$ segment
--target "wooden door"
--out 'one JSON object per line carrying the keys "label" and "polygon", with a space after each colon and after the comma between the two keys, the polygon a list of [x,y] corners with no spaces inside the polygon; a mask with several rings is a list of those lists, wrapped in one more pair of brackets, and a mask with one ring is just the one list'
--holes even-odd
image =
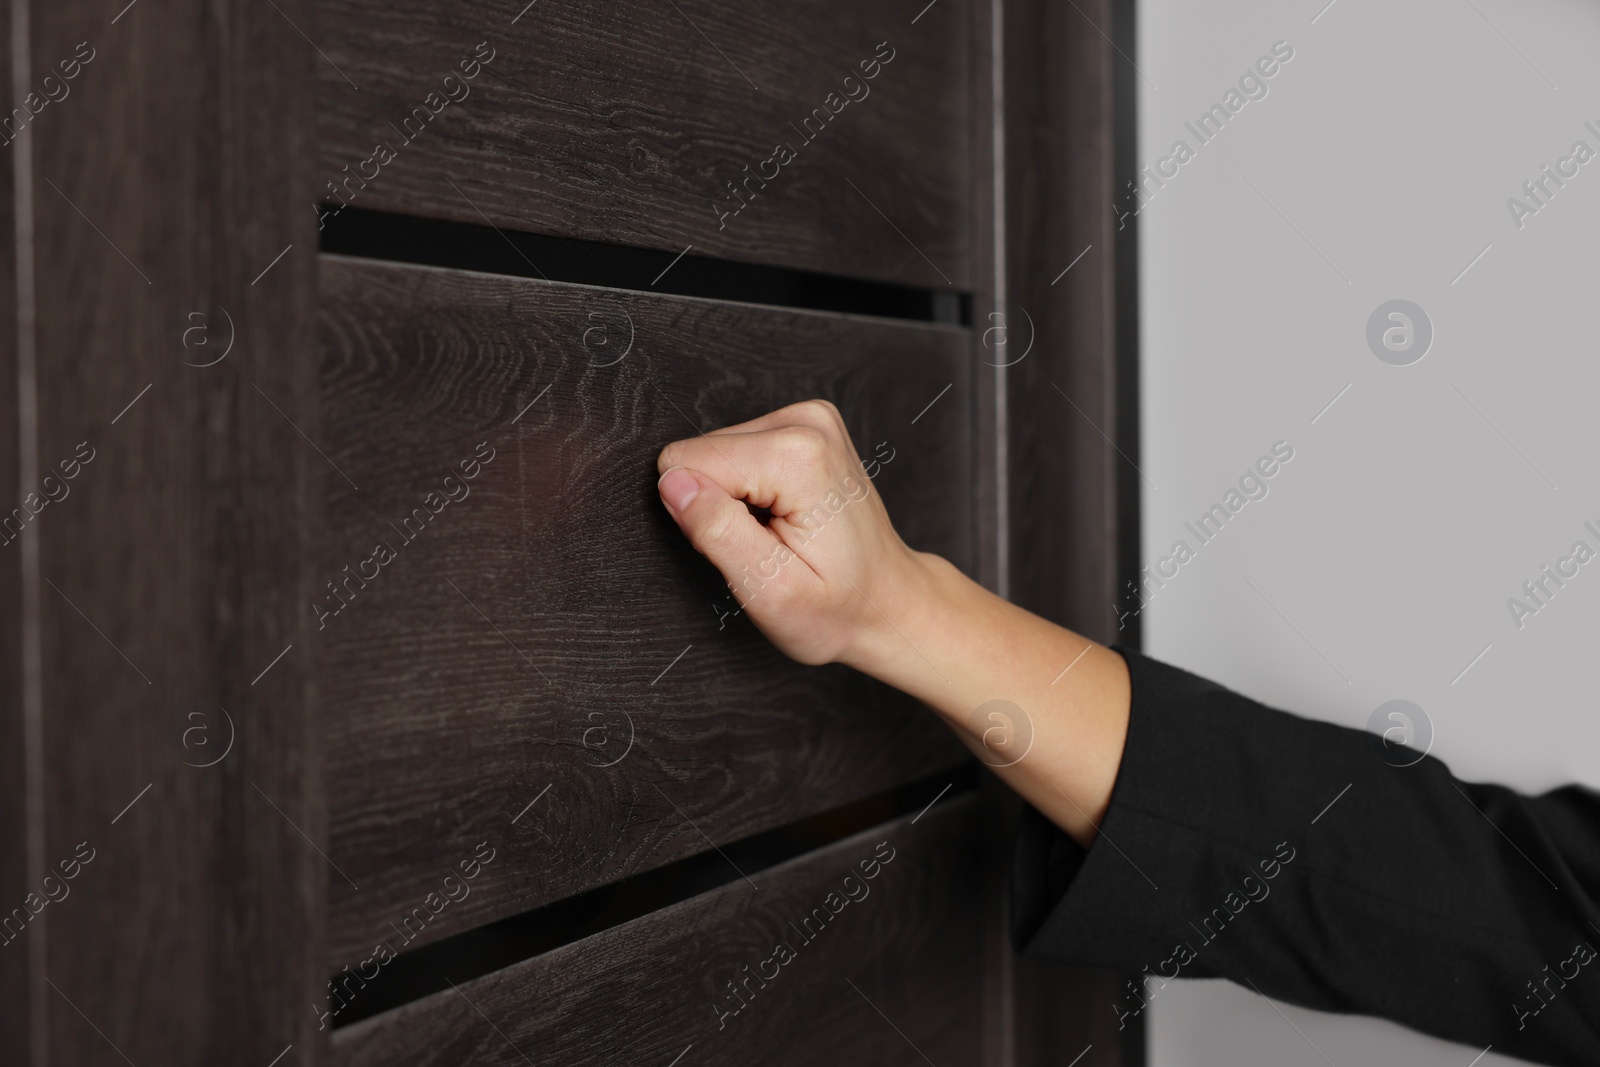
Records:
{"label": "wooden door", "polygon": [[[1112,1026],[1119,977],[1018,962],[1006,941],[1004,879],[1014,801],[914,702],[845,668],[800,668],[770,648],[659,508],[653,460],[662,444],[813,396],[837,403],[904,537],[1040,611],[1108,640],[1127,526],[1117,345],[1111,177],[1119,106],[1108,1],[1069,10],[1001,0],[599,3],[288,0],[233,6],[137,3],[104,13],[12,0],[8,83],[45,101],[7,129],[4,400],[18,427],[0,446],[0,488],[25,505],[0,551],[4,643],[0,815],[9,816],[0,889],[23,908],[0,948],[0,1045],[28,1064],[1033,1063],[1132,1064],[1138,1036]],[[1062,502],[1052,524],[1031,522],[1044,498]]]}

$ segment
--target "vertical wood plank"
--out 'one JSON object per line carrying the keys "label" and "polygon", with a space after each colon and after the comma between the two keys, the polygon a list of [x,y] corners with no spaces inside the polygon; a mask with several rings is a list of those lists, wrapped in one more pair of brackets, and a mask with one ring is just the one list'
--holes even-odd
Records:
{"label": "vertical wood plank", "polygon": [[[970,16],[973,163],[971,188],[972,250],[973,381],[975,557],[974,579],[1002,596],[1008,595],[1007,540],[1004,372],[984,357],[984,337],[993,315],[1005,306],[1005,228],[997,224],[1004,208],[1003,58],[1000,53],[1005,0],[974,0]],[[1017,808],[1015,796],[988,773],[980,777],[978,809],[981,831],[978,849],[981,864],[978,961],[983,977],[980,993],[980,1060],[984,1067],[1011,1067],[1015,1064],[1014,959],[1007,930],[1008,855]]]}
{"label": "vertical wood plank", "polygon": [[[1116,639],[1132,648],[1142,648],[1142,616],[1128,611],[1138,601],[1127,593],[1126,579],[1137,578],[1140,568],[1143,476],[1137,466],[1143,463],[1140,445],[1140,368],[1138,227],[1136,217],[1123,215],[1111,233],[1114,249],[1114,405],[1118,444],[1127,462],[1118,467],[1117,490],[1117,617]],[[1138,171],[1137,99],[1143,87],[1143,74],[1133,66],[1140,59],[1136,46],[1137,0],[1108,0],[1112,24],[1107,31],[1128,56],[1114,64],[1111,82],[1114,104],[1112,174],[1133,175]],[[1144,1030],[1141,1025],[1135,1044],[1142,1051]],[[1113,180],[1113,189],[1126,187]]]}
{"label": "vertical wood plank", "polygon": [[310,592],[301,567],[316,532],[319,487],[314,348],[315,225],[300,192],[308,186],[315,54],[300,31],[313,28],[304,0],[238,5],[168,0],[111,6],[32,3],[31,90],[68,85],[31,118],[36,294],[38,472],[66,465],[76,473],[30,525],[38,544],[37,581],[43,752],[43,864],[79,863],[68,894],[42,911],[49,933],[44,984],[29,991],[46,1006],[49,1064],[139,1063],[312,1064],[320,1051],[311,999],[318,993],[324,862],[310,842],[324,840],[305,604]]}
{"label": "vertical wood plank", "polygon": [[[1113,92],[1114,64],[1125,62],[1101,34],[1112,29],[1114,0],[1093,0],[1076,8],[1017,0],[1010,7],[1019,31],[1008,40],[1008,84],[1013,91],[1010,119],[1016,140],[1008,199],[1012,292],[1017,309],[1027,309],[1035,340],[1032,352],[1013,367],[1009,380],[1014,411],[1011,423],[1015,569],[1019,603],[1098,640],[1116,640],[1118,488],[1125,477],[1139,477],[1110,443],[1118,440],[1116,397],[1114,154],[1116,100]],[[1051,539],[1031,536],[1027,526],[1056,530]]]}
{"label": "vertical wood plank", "polygon": [[[1119,0],[1087,0],[1075,6],[1035,0],[988,0],[989,20],[974,33],[990,65],[973,80],[991,99],[975,108],[993,115],[993,129],[974,141],[990,147],[989,176],[974,191],[989,218],[974,225],[985,238],[974,301],[975,358],[1000,379],[989,403],[995,438],[986,477],[992,479],[996,513],[980,538],[1000,591],[1028,609],[1102,641],[1117,640],[1112,603],[1120,574],[1126,478],[1136,476],[1106,439],[1117,439],[1118,396],[1116,252],[1110,207],[1114,182],[1114,138],[1121,101],[1112,89],[1119,57],[1107,38]],[[1123,979],[1114,973],[1072,969],[1015,956],[1010,947],[1005,901],[1011,834],[1020,804],[1009,791],[986,779],[991,911],[986,970],[990,974],[988,1062],[1007,1067],[1076,1061],[1084,1067],[1138,1063],[1137,1044],[1116,1031],[1110,1005]]]}
{"label": "vertical wood plank", "polygon": [[[28,970],[30,942],[15,927],[2,925],[13,907],[23,906],[29,879],[27,852],[32,833],[26,799],[28,777],[23,668],[23,545],[20,537],[0,525],[0,827],[6,828],[0,835],[0,1048],[13,1050],[20,1060],[30,1055]],[[21,501],[23,438],[27,427],[20,386],[17,271],[20,248],[17,231],[15,170],[19,157],[17,144],[0,145],[0,254],[0,410],[5,413],[0,434],[0,523]],[[20,19],[25,27],[26,5],[12,0],[0,18],[0,83],[8,97],[15,97],[19,81],[12,51],[18,39],[14,22]]]}

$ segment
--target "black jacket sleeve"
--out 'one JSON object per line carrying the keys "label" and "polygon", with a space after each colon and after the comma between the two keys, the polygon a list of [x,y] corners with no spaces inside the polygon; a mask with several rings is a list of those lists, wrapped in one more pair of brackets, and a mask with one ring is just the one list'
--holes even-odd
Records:
{"label": "black jacket sleeve", "polygon": [[1029,807],[1017,833],[1012,892],[1014,942],[1027,952],[1146,976],[1110,1006],[1124,1026],[1175,977],[1224,977],[1269,997],[1315,1009],[1381,1016],[1439,1037],[1550,1065],[1600,1064],[1600,795],[1573,785],[1530,798],[1499,786],[1462,783],[1432,756],[1405,767],[1370,734],[1277,711],[1174,667],[1121,648],[1132,678],[1132,714],[1122,765],[1100,834],[1086,851]]}

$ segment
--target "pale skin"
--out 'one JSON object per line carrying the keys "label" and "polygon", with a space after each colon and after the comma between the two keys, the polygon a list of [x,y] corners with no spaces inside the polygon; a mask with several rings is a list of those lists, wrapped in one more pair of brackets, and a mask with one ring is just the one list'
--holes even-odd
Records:
{"label": "pale skin", "polygon": [[[835,407],[824,401],[805,401],[752,420],[668,445],[658,457],[662,503],[697,550],[719,568],[755,625],[784,653],[803,664],[842,663],[900,689],[929,706],[1022,797],[1083,846],[1090,845],[1106,812],[1122,756],[1129,721],[1130,685],[1125,662],[1117,653],[1007,602],[978,585],[941,557],[913,550],[899,538]],[[974,716],[978,708],[999,699],[1021,707],[1033,729],[1031,746],[1002,720]],[[750,508],[769,510],[765,524]]]}

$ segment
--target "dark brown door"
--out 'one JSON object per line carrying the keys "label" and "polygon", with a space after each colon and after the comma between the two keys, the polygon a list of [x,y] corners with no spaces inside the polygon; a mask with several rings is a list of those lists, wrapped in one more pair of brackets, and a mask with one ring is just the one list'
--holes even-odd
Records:
{"label": "dark brown door", "polygon": [[1136,1063],[1139,1049],[1108,1007],[1120,978],[1014,960],[1006,941],[1004,879],[1014,801],[913,701],[845,669],[795,666],[769,647],[658,506],[654,459],[662,444],[814,396],[837,403],[903,537],[1033,608],[1108,640],[1128,513],[1120,507],[1115,221],[1108,207],[1118,114],[1112,4],[1055,7],[995,0],[829,3],[281,0],[231,7],[146,1],[104,12],[14,0],[6,62],[24,109],[7,130],[4,397],[18,428],[0,443],[0,488],[20,505],[0,547],[4,647],[0,811],[5,818],[0,1041],[20,1063],[485,1064]]}

